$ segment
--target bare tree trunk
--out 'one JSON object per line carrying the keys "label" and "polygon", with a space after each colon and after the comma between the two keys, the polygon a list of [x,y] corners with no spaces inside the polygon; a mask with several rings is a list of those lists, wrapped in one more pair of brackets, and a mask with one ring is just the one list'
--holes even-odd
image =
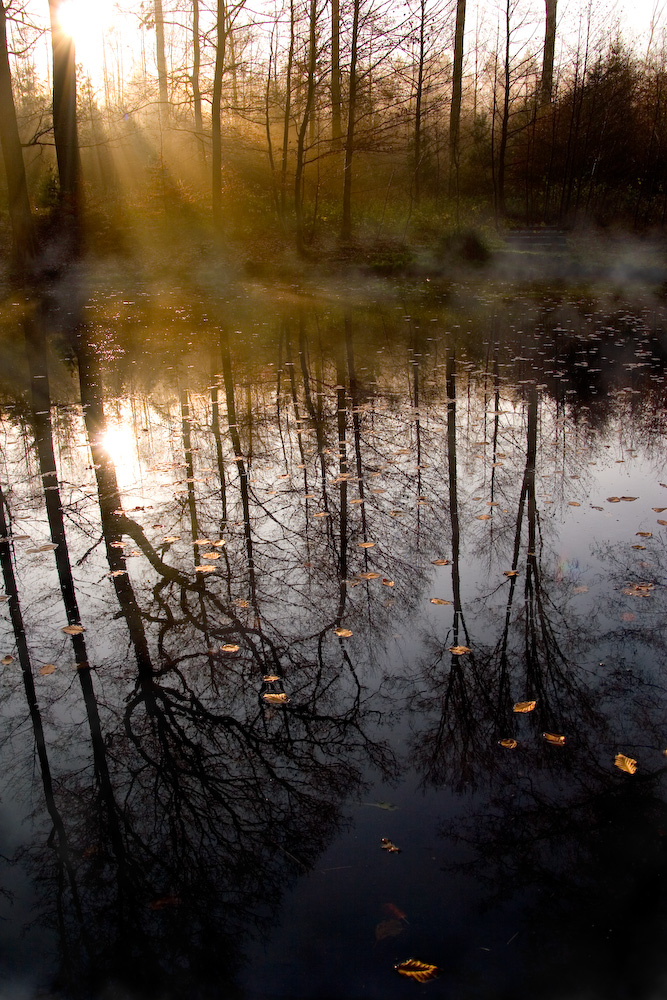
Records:
{"label": "bare tree trunk", "polygon": [[505,12],[506,31],[505,38],[505,54],[503,71],[503,81],[504,93],[500,140],[498,152],[497,181],[497,213],[502,217],[505,213],[505,177],[506,155],[509,127],[510,89],[511,76],[510,69],[510,43],[511,39],[510,20],[510,0],[507,0]]}
{"label": "bare tree trunk", "polygon": [[154,0],[154,14],[156,34],[156,55],[158,75],[159,98],[160,106],[160,120],[162,126],[168,117],[168,96],[164,30],[164,21],[162,4],[162,0]]}
{"label": "bare tree trunk", "polygon": [[8,196],[8,207],[13,233],[15,261],[21,276],[25,276],[33,251],[33,223],[27,185],[25,167],[17,122],[12,90],[11,73],[8,54],[5,8],[0,1],[0,139],[7,182]]}
{"label": "bare tree trunk", "polygon": [[557,0],[545,0],[546,16],[542,72],[540,88],[540,101],[541,105],[549,104],[551,100],[553,87],[553,75],[556,29],[556,16]]}
{"label": "bare tree trunk", "polygon": [[331,0],[331,84],[332,118],[332,140],[337,146],[342,136],[341,111],[340,48],[340,19],[339,0]]}
{"label": "bare tree trunk", "polygon": [[466,0],[457,0],[454,57],[452,85],[452,98],[450,114],[449,163],[449,190],[450,196],[458,193],[459,144],[460,134],[460,117],[462,97],[462,78],[464,37],[466,6]]}
{"label": "bare tree trunk", "polygon": [[422,123],[422,102],[423,86],[425,39],[425,20],[426,0],[421,0],[420,9],[419,58],[415,114],[414,166],[414,187],[415,203],[419,204],[421,191],[420,182]]}
{"label": "bare tree trunk", "polygon": [[284,220],[286,210],[287,170],[287,162],[289,143],[291,104],[292,71],[294,54],[295,30],[295,15],[294,0],[290,0],[290,41],[286,74],[286,90],[283,127],[283,136],[281,166],[281,215]]}
{"label": "bare tree trunk", "polygon": [[72,38],[62,30],[59,17],[60,0],[49,0],[52,38],[53,62],[53,123],[60,187],[60,195],[64,207],[75,216],[78,214],[80,190],[80,169],[76,109],[76,73],[74,43]]}
{"label": "bare tree trunk", "polygon": [[221,220],[222,174],[221,129],[221,107],[222,85],[225,55],[226,28],[225,5],[224,0],[217,0],[217,37],[212,100],[212,207],[214,223],[219,227]]}
{"label": "bare tree trunk", "polygon": [[195,129],[200,137],[203,128],[202,117],[202,101],[199,76],[200,76],[200,69],[201,55],[199,25],[199,0],[193,0],[193,21],[192,25],[193,45],[193,60],[192,79],[194,110]]}
{"label": "bare tree trunk", "polygon": [[345,149],[344,176],[342,216],[341,241],[348,241],[351,237],[351,201],[352,179],[352,163],[354,151],[357,86],[357,55],[360,6],[361,0],[354,0],[352,33],[348,107],[348,119]]}
{"label": "bare tree trunk", "polygon": [[310,4],[309,27],[309,47],[306,103],[303,117],[299,131],[297,146],[297,158],[295,174],[295,195],[296,235],[297,251],[302,254],[305,250],[304,239],[303,198],[302,188],[304,165],[305,140],[314,97],[315,83],[316,53],[316,19],[317,13],[316,0],[311,0]]}

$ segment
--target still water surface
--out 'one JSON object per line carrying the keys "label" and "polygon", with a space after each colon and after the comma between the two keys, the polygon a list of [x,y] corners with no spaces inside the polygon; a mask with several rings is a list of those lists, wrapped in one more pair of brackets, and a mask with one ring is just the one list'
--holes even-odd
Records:
{"label": "still water surface", "polygon": [[[399,998],[406,997],[646,1000],[667,996],[665,887],[667,702],[665,687],[667,316],[662,304],[552,293],[524,297],[460,286],[440,295],[419,289],[368,302],[251,291],[216,302],[177,289],[114,294],[30,309],[17,302],[2,316],[1,560],[0,929],[2,998]],[[394,968],[410,958],[438,968],[426,984]]]}

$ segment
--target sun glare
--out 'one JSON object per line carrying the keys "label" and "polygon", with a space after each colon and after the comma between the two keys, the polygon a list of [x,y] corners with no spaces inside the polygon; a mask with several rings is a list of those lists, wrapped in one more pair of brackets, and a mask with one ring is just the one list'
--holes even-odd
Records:
{"label": "sun glare", "polygon": [[103,33],[111,27],[113,20],[113,4],[111,0],[64,0],[60,6],[58,15],[61,27],[74,41],[77,61],[85,62],[98,56]]}
{"label": "sun glare", "polygon": [[117,468],[130,465],[134,462],[135,450],[134,434],[131,427],[127,423],[108,426],[100,441],[101,445],[111,458]]}

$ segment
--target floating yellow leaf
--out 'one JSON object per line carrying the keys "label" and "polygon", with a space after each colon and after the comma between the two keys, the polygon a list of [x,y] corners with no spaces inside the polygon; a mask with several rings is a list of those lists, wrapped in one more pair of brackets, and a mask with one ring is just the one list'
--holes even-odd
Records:
{"label": "floating yellow leaf", "polygon": [[194,568],[194,573],[208,573],[215,572],[216,568],[215,566],[207,565],[199,565]]}
{"label": "floating yellow leaf", "polygon": [[220,554],[216,552],[207,552],[202,554],[202,558],[209,560],[216,560],[220,558]]}
{"label": "floating yellow leaf", "polygon": [[582,594],[588,592],[588,588],[586,585],[582,585],[573,588],[573,594]]}
{"label": "floating yellow leaf", "polygon": [[317,512],[312,516],[319,518],[327,517],[329,516],[329,512],[325,511],[320,511],[322,512]]}
{"label": "floating yellow leaf", "polygon": [[569,503],[567,504],[571,506],[578,507],[582,505],[578,502],[574,501],[567,502]]}
{"label": "floating yellow leaf", "polygon": [[632,547],[635,550],[645,550],[646,548],[647,547],[641,544],[633,544]]}
{"label": "floating yellow leaf", "polygon": [[614,762],[616,767],[628,773],[633,774],[637,771],[637,761],[621,753],[618,753],[615,758]]}
{"label": "floating yellow leaf", "polygon": [[74,624],[63,627],[62,630],[65,634],[72,635],[77,635],[82,633],[86,630],[82,625],[78,624]]}
{"label": "floating yellow leaf", "polygon": [[498,741],[499,745],[504,748],[513,749],[518,746],[517,740],[513,738],[506,738]]}
{"label": "floating yellow leaf", "polygon": [[389,853],[400,853],[400,850],[390,839],[382,837],[381,840],[381,847]]}
{"label": "floating yellow leaf", "polygon": [[662,526],[667,525],[667,520],[659,519],[657,519],[657,523]]}
{"label": "floating yellow leaf", "polygon": [[526,713],[530,712],[534,710],[536,706],[536,701],[523,701],[515,703],[512,710],[516,713]]}
{"label": "floating yellow leaf", "polygon": [[410,978],[417,982],[424,983],[432,980],[437,977],[439,970],[437,966],[412,959],[409,959],[394,966],[395,970],[400,974]]}
{"label": "floating yellow leaf", "polygon": [[551,744],[561,746],[565,744],[565,736],[548,732],[544,732],[543,735],[544,739]]}
{"label": "floating yellow leaf", "polygon": [[449,605],[453,602],[440,598],[435,597],[430,599],[430,603],[437,605]]}
{"label": "floating yellow leaf", "polygon": [[8,665],[13,662],[14,658],[13,656],[9,654],[5,656],[0,660],[0,664],[4,665]]}
{"label": "floating yellow leaf", "polygon": [[629,502],[635,501],[639,498],[636,497],[630,496],[623,496],[620,498],[622,501]]}
{"label": "floating yellow leaf", "polygon": [[616,503],[620,502],[621,497],[617,497],[613,496],[614,497],[608,497],[606,501],[612,503]]}
{"label": "floating yellow leaf", "polygon": [[286,705],[289,701],[289,697],[284,692],[280,693],[272,693],[268,692],[263,694],[264,701],[270,704]]}
{"label": "floating yellow leaf", "polygon": [[196,546],[203,546],[212,544],[209,538],[199,538],[194,540],[193,544]]}
{"label": "floating yellow leaf", "polygon": [[52,663],[48,663],[43,666],[40,670],[40,675],[44,676],[52,674],[56,670],[56,666]]}
{"label": "floating yellow leaf", "polygon": [[667,510],[667,508],[663,507],[658,508],[654,507],[652,510],[657,513],[661,513]]}
{"label": "floating yellow leaf", "polygon": [[492,515],[490,514],[484,514],[480,515],[477,515],[476,519],[484,521],[487,520],[491,519]]}
{"label": "floating yellow leaf", "polygon": [[440,566],[445,566],[449,564],[449,561],[446,559],[436,559],[431,561],[433,565]]}
{"label": "floating yellow leaf", "polygon": [[223,539],[219,539],[212,542],[212,546],[216,548],[225,546],[227,541]]}
{"label": "floating yellow leaf", "polygon": [[453,655],[462,655],[471,652],[471,650],[469,647],[462,645],[456,645],[448,648]]}
{"label": "floating yellow leaf", "polygon": [[272,683],[280,680],[281,679],[279,675],[271,674],[263,677],[263,681],[266,683]]}
{"label": "floating yellow leaf", "polygon": [[394,581],[388,578],[383,578],[382,580],[382,584],[388,587],[393,587],[394,585]]}
{"label": "floating yellow leaf", "polygon": [[370,548],[375,546],[375,543],[370,541],[363,541],[365,542],[358,543],[358,547],[365,548]]}
{"label": "floating yellow leaf", "polygon": [[518,576],[519,571],[514,569],[510,570],[503,571],[503,575],[507,577],[513,577]]}
{"label": "floating yellow leaf", "polygon": [[240,648],[238,644],[229,643],[221,646],[220,649],[221,652],[229,653],[233,653],[237,652]]}
{"label": "floating yellow leaf", "polygon": [[163,538],[163,543],[167,543],[168,544],[173,543],[179,540],[180,540],[180,536],[173,535],[171,536],[167,536]]}
{"label": "floating yellow leaf", "polygon": [[635,533],[639,537],[648,538],[652,537],[652,532],[648,531],[639,531]]}
{"label": "floating yellow leaf", "polygon": [[340,637],[349,637],[353,635],[353,631],[349,629],[341,627],[337,627],[335,630],[335,634]]}
{"label": "floating yellow leaf", "polygon": [[123,575],[127,575],[127,571],[125,570],[119,569],[113,571],[108,574],[109,577],[112,578],[118,577]]}
{"label": "floating yellow leaf", "polygon": [[361,579],[366,580],[371,580],[380,578],[380,574],[375,572],[361,572],[356,575]]}
{"label": "floating yellow leaf", "polygon": [[386,919],[376,925],[375,934],[376,940],[380,941],[388,938],[397,936],[403,932],[404,928],[404,924],[400,921],[396,919]]}

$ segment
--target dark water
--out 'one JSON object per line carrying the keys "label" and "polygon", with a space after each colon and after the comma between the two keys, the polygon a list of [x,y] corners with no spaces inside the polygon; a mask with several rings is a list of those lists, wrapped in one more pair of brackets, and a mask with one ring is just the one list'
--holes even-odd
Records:
{"label": "dark water", "polygon": [[[504,1000],[650,1000],[667,996],[665,882],[667,732],[665,678],[667,318],[662,304],[560,293],[525,295],[456,286],[439,295],[425,286],[371,300],[256,290],[204,299],[184,289],[108,294],[38,306],[7,303],[3,315],[0,554],[6,598],[0,606],[2,726],[0,800],[0,998],[398,998],[416,996]],[[420,984],[393,968],[410,958],[438,967],[437,979]],[[635,774],[616,766],[618,753],[637,762]]]}

